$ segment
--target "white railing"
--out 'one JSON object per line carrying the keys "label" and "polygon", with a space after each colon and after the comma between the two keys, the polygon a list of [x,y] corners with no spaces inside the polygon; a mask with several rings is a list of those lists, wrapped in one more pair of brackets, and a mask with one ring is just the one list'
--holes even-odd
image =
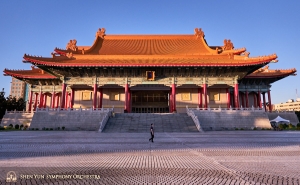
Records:
{"label": "white railing", "polygon": [[113,110],[113,108],[83,108],[79,107],[81,108],[38,108],[37,107],[36,112],[51,112],[55,111],[60,112],[69,112],[74,111],[81,112],[85,111],[96,112],[109,112]]}
{"label": "white railing", "polygon": [[11,111],[7,111],[7,109],[5,113],[11,114],[16,113],[33,113],[33,111],[24,111],[26,110],[20,111],[15,111],[17,110]]}
{"label": "white railing", "polygon": [[245,111],[260,112],[265,112],[265,109],[263,108],[254,108],[253,106],[250,108],[243,108],[242,106],[239,108],[221,108],[219,105],[219,108],[209,108],[211,107],[205,108],[198,108],[200,107],[194,108],[189,108],[189,110],[205,111],[220,111],[218,112],[227,111]]}
{"label": "white railing", "polygon": [[192,118],[199,132],[203,132],[203,131],[200,124],[198,117],[195,115],[193,111],[188,108],[188,106],[186,106],[186,112],[188,115],[189,116]]}
{"label": "white railing", "polygon": [[107,122],[111,115],[112,117],[114,114],[114,108],[112,108],[111,111],[107,112],[104,116],[100,123],[99,122],[100,126],[98,131],[101,132],[102,132],[105,127]]}

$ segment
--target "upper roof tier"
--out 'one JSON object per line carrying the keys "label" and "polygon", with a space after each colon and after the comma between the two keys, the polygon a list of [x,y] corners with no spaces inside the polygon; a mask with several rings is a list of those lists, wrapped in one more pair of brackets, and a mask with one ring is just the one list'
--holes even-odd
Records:
{"label": "upper roof tier", "polygon": [[224,39],[224,46],[208,46],[204,38],[204,32],[196,27],[194,35],[110,35],[105,35],[105,29],[103,28],[98,30],[95,41],[91,47],[83,46],[77,46],[77,40],[70,40],[65,50],[61,49],[55,48],[55,53],[52,53],[52,58],[30,56],[25,54],[24,57],[24,62],[28,62],[37,65],[64,67],[122,67],[132,67],[171,66],[175,67],[184,66],[247,66],[255,65],[263,66],[276,59],[278,55],[274,54],[268,56],[256,57],[249,57],[249,53],[245,48],[235,49],[231,41]]}
{"label": "upper roof tier", "polygon": [[77,46],[77,42],[75,39],[70,41],[67,45],[66,49],[55,48],[56,52],[64,55],[70,52],[74,54],[105,55],[198,55],[221,54],[221,53],[226,54],[230,53],[239,54],[246,51],[246,49],[242,48],[235,50],[230,40],[224,40],[224,46],[214,47],[212,48],[208,46],[204,38],[204,32],[200,29],[195,29],[195,35],[106,35],[104,28],[98,30],[96,34],[96,39],[91,47],[85,46]]}

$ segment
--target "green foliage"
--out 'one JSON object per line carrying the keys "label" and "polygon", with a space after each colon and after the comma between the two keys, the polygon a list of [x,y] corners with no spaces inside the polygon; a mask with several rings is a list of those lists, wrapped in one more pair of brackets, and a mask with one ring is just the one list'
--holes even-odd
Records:
{"label": "green foliage", "polygon": [[37,130],[39,130],[39,128],[34,129]]}
{"label": "green foliage", "polygon": [[16,124],[15,127],[15,129],[19,130],[18,129],[20,128],[18,124]]}
{"label": "green foliage", "polygon": [[239,129],[242,130],[244,130],[244,128]]}
{"label": "green foliage", "polygon": [[60,127],[58,127],[57,130],[60,130]]}
{"label": "green foliage", "polygon": [[299,124],[298,122],[297,127],[300,127],[300,123]]}
{"label": "green foliage", "polygon": [[288,126],[289,129],[294,128],[296,127],[294,125],[290,123]]}
{"label": "green foliage", "polygon": [[63,130],[66,128],[63,126],[62,129]]}
{"label": "green foliage", "polygon": [[1,126],[0,125],[0,130],[5,130],[5,128]]}
{"label": "green foliage", "polygon": [[16,97],[9,96],[5,98],[4,87],[0,93],[0,119],[2,119],[4,115],[6,110],[8,111],[12,111],[14,110],[19,111],[23,111],[25,109],[26,105],[26,103],[24,99],[22,98],[16,99]]}
{"label": "green foliage", "polygon": [[285,128],[283,124],[280,123],[278,126],[280,129],[284,129]]}
{"label": "green foliage", "polygon": [[257,130],[257,128],[255,126],[253,130]]}
{"label": "green foliage", "polygon": [[265,128],[260,129],[263,130],[265,130]]}
{"label": "green foliage", "polygon": [[50,130],[53,130],[53,128],[50,128]]}
{"label": "green foliage", "polygon": [[240,130],[237,128],[235,128],[235,130]]}
{"label": "green foliage", "polygon": [[45,130],[49,130],[47,127]]}

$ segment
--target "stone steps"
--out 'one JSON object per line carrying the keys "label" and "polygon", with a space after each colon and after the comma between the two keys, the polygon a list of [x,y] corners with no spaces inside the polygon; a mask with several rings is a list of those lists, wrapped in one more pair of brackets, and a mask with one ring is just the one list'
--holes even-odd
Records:
{"label": "stone steps", "polygon": [[104,132],[112,132],[110,133],[117,132],[124,133],[128,132],[141,133],[148,133],[150,129],[150,124],[154,122],[154,128],[155,132],[198,132],[198,131],[192,119],[185,113],[179,113],[175,114],[169,113],[127,113],[123,114],[118,112],[114,117],[110,118],[105,127]]}

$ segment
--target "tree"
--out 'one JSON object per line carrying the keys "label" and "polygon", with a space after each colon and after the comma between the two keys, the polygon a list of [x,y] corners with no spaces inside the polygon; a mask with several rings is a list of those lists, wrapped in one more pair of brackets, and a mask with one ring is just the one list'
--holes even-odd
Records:
{"label": "tree", "polygon": [[6,106],[6,100],[4,96],[5,96],[4,87],[0,93],[0,118],[1,120],[4,114],[5,114]]}
{"label": "tree", "polygon": [[23,98],[16,99],[16,97],[8,96],[6,99],[5,96],[4,87],[0,93],[0,119],[2,119],[4,115],[6,110],[9,111],[17,110],[18,111],[23,111],[25,109],[26,105],[26,103]]}

